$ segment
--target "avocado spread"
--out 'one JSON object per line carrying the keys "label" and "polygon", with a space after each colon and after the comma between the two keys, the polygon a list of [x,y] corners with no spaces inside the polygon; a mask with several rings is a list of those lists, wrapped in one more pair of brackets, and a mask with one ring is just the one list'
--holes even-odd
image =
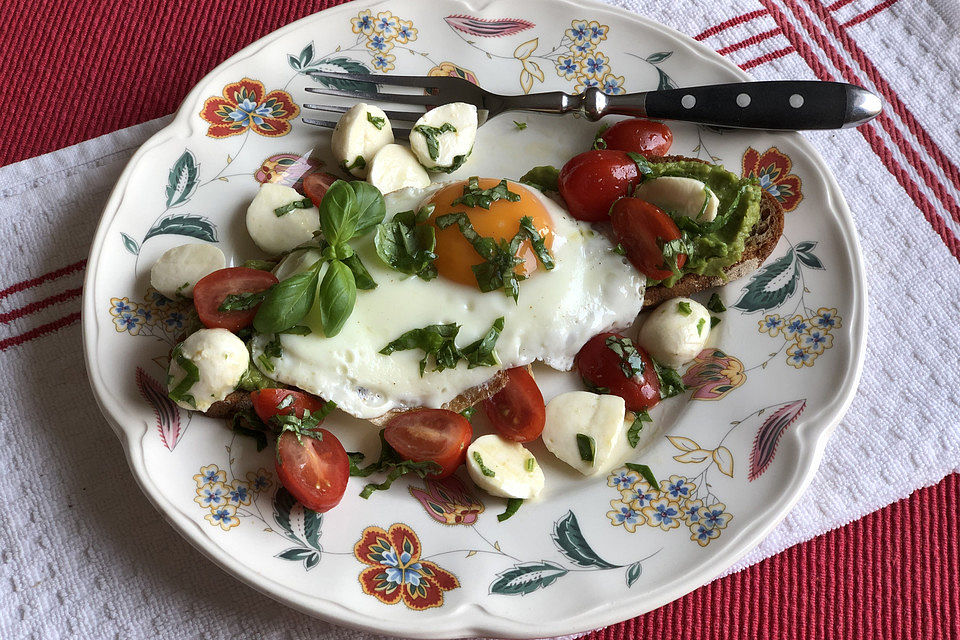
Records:
{"label": "avocado spread", "polygon": [[761,188],[755,178],[742,179],[720,166],[687,161],[649,163],[650,172],[645,175],[646,180],[664,176],[688,177],[702,181],[720,200],[715,220],[708,222],[698,222],[689,217],[667,211],[682,233],[687,255],[686,263],[671,276],[661,281],[648,281],[648,286],[660,284],[671,288],[684,274],[693,273],[724,277],[724,269],[738,262],[743,254],[746,240],[760,217]]}

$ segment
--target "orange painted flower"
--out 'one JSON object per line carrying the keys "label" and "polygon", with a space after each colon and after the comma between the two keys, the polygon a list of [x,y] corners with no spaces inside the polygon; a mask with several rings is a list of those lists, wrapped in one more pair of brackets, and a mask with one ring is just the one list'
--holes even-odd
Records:
{"label": "orange painted flower", "polygon": [[206,135],[215,138],[223,138],[244,133],[251,130],[263,136],[276,137],[286,135],[291,129],[290,120],[299,114],[299,108],[286,91],[276,90],[267,93],[264,86],[261,82],[244,77],[241,81],[225,85],[222,96],[215,96],[207,99],[199,115],[210,124]]}
{"label": "orange painted flower", "polygon": [[785,211],[793,211],[803,198],[801,190],[802,182],[798,176],[790,173],[792,166],[790,158],[775,147],[771,147],[762,154],[751,147],[746,150],[742,159],[742,176],[747,177],[754,177],[758,179],[762,188],[775,197]]}
{"label": "orange painted flower", "polygon": [[712,348],[701,351],[683,376],[683,382],[689,388],[694,390],[692,398],[698,400],[719,400],[746,381],[743,364],[740,360],[727,354],[721,350]]}
{"label": "orange painted flower", "polygon": [[474,84],[479,84],[476,75],[471,71],[457,65],[451,62],[441,62],[439,66],[434,67],[428,71],[428,76],[446,76],[464,79]]}
{"label": "orange painted flower", "polygon": [[354,554],[358,561],[369,566],[360,572],[359,580],[364,593],[375,597],[385,604],[395,604],[402,601],[408,608],[419,611],[443,605],[443,592],[460,587],[457,577],[431,562],[420,560],[421,548],[419,539],[413,530],[405,524],[395,523],[386,531],[378,526],[367,527],[354,548]]}
{"label": "orange painted flower", "polygon": [[449,525],[473,525],[484,508],[483,504],[472,494],[455,475],[441,480],[425,480],[425,488],[410,486],[409,490],[412,496],[418,500],[430,516],[439,523]]}

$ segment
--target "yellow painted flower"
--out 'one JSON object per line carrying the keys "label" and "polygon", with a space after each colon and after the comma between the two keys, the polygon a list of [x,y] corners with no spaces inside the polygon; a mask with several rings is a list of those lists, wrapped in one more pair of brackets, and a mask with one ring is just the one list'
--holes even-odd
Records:
{"label": "yellow painted flower", "polygon": [[811,353],[819,355],[832,346],[833,339],[833,335],[821,329],[812,327],[804,334],[799,337],[799,345],[805,350]]}
{"label": "yellow painted flower", "polygon": [[395,45],[393,40],[386,38],[382,35],[377,34],[368,39],[365,46],[371,51],[375,53],[386,53],[393,49]]}
{"label": "yellow painted flower", "polygon": [[209,483],[226,482],[226,473],[219,468],[216,464],[213,464],[201,467],[199,474],[193,476],[198,489]]}
{"label": "yellow painted flower", "polygon": [[732,514],[726,512],[726,505],[720,501],[704,508],[702,512],[702,521],[705,526],[717,529],[724,529],[733,518]]}
{"label": "yellow painted flower", "polygon": [[469,70],[459,66],[451,62],[442,62],[438,65],[430,69],[427,74],[428,76],[443,77],[451,77],[464,79],[474,84],[479,85],[476,74]]}
{"label": "yellow painted flower", "polygon": [[226,486],[228,490],[227,496],[229,504],[236,506],[243,505],[247,505],[251,504],[253,493],[250,484],[246,482],[237,480],[231,484]]}
{"label": "yellow painted flower", "polygon": [[395,17],[391,12],[386,11],[378,13],[373,25],[374,31],[392,39],[398,35],[401,26],[399,18]]}
{"label": "yellow painted flower", "polygon": [[786,351],[787,359],[787,363],[799,370],[805,366],[813,366],[816,358],[818,354],[810,352],[798,345],[793,345]]}
{"label": "yellow painted flower", "polygon": [[119,298],[110,298],[110,314],[115,318],[121,317],[126,313],[136,313],[139,307],[137,304],[131,301],[127,297]]}
{"label": "yellow painted flower", "polygon": [[580,65],[577,58],[572,55],[562,55],[557,58],[556,68],[558,76],[562,77],[567,80],[575,80],[580,73]]}
{"label": "yellow painted flower", "polygon": [[581,65],[582,72],[586,77],[595,79],[601,81],[609,71],[610,58],[597,50],[584,58]]}
{"label": "yellow painted flower", "polygon": [[787,320],[782,330],[784,336],[788,341],[797,339],[811,327],[810,322],[805,318],[798,314]]}
{"label": "yellow painted flower", "polygon": [[601,78],[600,87],[603,92],[608,95],[618,95],[623,94],[626,92],[623,86],[624,80],[624,76],[615,76],[613,73],[609,72]]}
{"label": "yellow painted flower", "polygon": [[641,479],[633,483],[633,485],[627,488],[621,488],[620,490],[622,501],[629,504],[634,510],[639,511],[650,504],[660,496],[659,492],[651,487],[646,481]]}
{"label": "yellow painted flower", "polygon": [[596,45],[607,38],[609,28],[607,25],[603,25],[596,21],[590,21],[587,29],[586,36],[591,44]]}
{"label": "yellow painted flower", "polygon": [[660,494],[674,501],[681,502],[691,497],[697,487],[685,477],[677,475],[671,475],[668,479],[660,481]]}
{"label": "yellow painted flower", "polygon": [[385,72],[395,69],[394,63],[396,58],[393,54],[387,53],[375,53],[373,56],[373,67],[380,71]]}
{"label": "yellow painted flower", "polygon": [[778,314],[766,315],[758,324],[760,333],[767,333],[772,337],[779,335],[785,324],[785,320]]}
{"label": "yellow painted flower", "polygon": [[708,545],[710,541],[718,537],[721,533],[720,529],[708,527],[701,522],[690,524],[691,537],[690,539],[697,542],[702,548]]}
{"label": "yellow painted flower", "polygon": [[704,508],[703,500],[697,499],[695,500],[687,500],[681,508],[681,516],[686,524],[691,526],[701,522],[703,520]]}
{"label": "yellow painted flower", "polygon": [[400,20],[400,24],[395,39],[402,44],[404,44],[417,39],[418,30],[413,27],[413,22]]}
{"label": "yellow painted flower", "polygon": [[204,485],[196,490],[196,496],[193,500],[200,506],[206,508],[216,508],[227,505],[229,501],[229,488],[220,482],[215,482]]}
{"label": "yellow painted flower", "polygon": [[612,510],[607,512],[607,517],[610,519],[613,526],[623,526],[625,530],[631,533],[635,532],[638,525],[646,524],[646,518],[642,513],[634,509],[628,504],[619,500],[613,500],[610,502]]}
{"label": "yellow painted flower", "polygon": [[653,501],[642,509],[642,513],[650,526],[658,527],[665,531],[679,527],[682,521],[679,504],[671,500],[667,497],[662,497]]}
{"label": "yellow painted flower", "polygon": [[352,31],[355,33],[362,34],[368,36],[372,35],[374,32],[374,20],[370,10],[362,10],[356,18],[351,19]]}
{"label": "yellow painted flower", "polygon": [[818,308],[816,316],[811,319],[813,326],[826,332],[829,332],[842,327],[842,320],[838,314],[836,308]]}
{"label": "yellow painted flower", "polygon": [[224,505],[210,509],[211,513],[205,516],[206,520],[215,526],[219,526],[226,532],[240,523],[236,507],[231,505]]}
{"label": "yellow painted flower", "polygon": [[571,28],[565,29],[565,35],[575,44],[590,43],[590,24],[585,20],[573,20],[571,23]]}

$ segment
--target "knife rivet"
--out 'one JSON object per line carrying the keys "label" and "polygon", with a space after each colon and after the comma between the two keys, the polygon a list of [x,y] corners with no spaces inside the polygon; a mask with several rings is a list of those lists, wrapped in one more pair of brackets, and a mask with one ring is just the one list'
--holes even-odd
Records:
{"label": "knife rivet", "polygon": [[746,108],[751,102],[751,98],[748,94],[744,93],[740,93],[736,98],[736,102],[738,106],[742,108]]}
{"label": "knife rivet", "polygon": [[798,94],[794,94],[790,96],[789,101],[790,106],[794,108],[799,108],[803,105],[804,101],[803,96]]}
{"label": "knife rivet", "polygon": [[687,94],[682,97],[681,101],[681,105],[686,109],[690,109],[694,107],[696,103],[696,99],[694,95]]}

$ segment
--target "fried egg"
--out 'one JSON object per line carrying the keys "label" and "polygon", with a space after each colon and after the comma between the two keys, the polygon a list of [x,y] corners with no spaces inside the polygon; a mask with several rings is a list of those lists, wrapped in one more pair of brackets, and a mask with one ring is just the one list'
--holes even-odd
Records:
{"label": "fried egg", "polygon": [[[386,195],[387,221],[397,213],[434,204],[431,221],[446,213],[464,211],[480,236],[510,240],[517,232],[522,218],[529,215],[553,258],[556,266],[548,271],[538,261],[529,240],[525,240],[516,254],[524,260],[515,269],[522,277],[517,302],[500,290],[481,292],[470,266],[484,262],[456,225],[436,230],[437,278],[428,281],[393,270],[377,256],[372,233],[351,243],[378,287],[357,293],[355,308],[340,333],[330,339],[323,336],[318,314],[311,312],[305,321],[312,329],[311,335],[281,335],[282,355],[271,360],[274,368],[268,376],[333,401],[346,413],[369,420],[397,408],[440,407],[465,391],[490,379],[498,370],[524,365],[538,360],[558,370],[569,370],[580,347],[599,332],[630,326],[641,309],[645,281],[605,237],[570,216],[561,206],[535,189],[509,182],[509,190],[520,195],[519,201],[497,200],[487,209],[452,204],[463,192],[465,181],[401,190]],[[413,349],[382,356],[381,349],[407,331],[435,324],[456,323],[461,327],[455,344],[462,348],[484,336],[497,318],[504,317],[504,327],[495,346],[500,365],[469,368],[462,359],[456,367],[432,372],[432,361],[420,376],[421,349]],[[299,251],[289,255],[279,267],[283,278],[303,270],[319,258],[319,252]],[[259,365],[264,347],[273,337],[255,336],[252,359]],[[500,180],[480,180],[480,188],[495,186]]]}

